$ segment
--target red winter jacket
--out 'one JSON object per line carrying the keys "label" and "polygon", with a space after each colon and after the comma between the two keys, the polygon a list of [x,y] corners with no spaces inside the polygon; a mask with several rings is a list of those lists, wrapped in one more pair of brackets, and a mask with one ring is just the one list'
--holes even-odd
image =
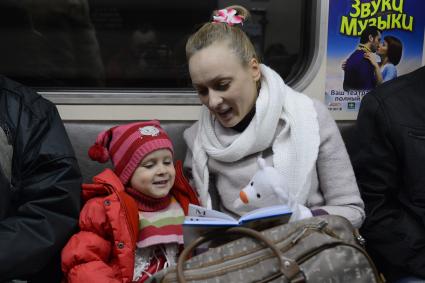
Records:
{"label": "red winter jacket", "polygon": [[[134,267],[134,258],[139,221],[136,201],[126,193],[124,187],[119,179],[112,170],[107,169],[93,178],[94,184],[83,184],[83,198],[86,202],[81,212],[79,220],[80,231],[72,237],[62,251],[62,268],[66,282],[132,282]],[[187,216],[188,203],[199,204],[197,196],[183,175],[181,162],[176,162],[176,180],[171,192],[180,204]]]}

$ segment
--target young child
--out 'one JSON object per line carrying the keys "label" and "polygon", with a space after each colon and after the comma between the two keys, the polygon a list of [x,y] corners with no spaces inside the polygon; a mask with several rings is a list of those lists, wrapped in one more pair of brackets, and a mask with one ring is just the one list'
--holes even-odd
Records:
{"label": "young child", "polygon": [[143,282],[154,273],[164,268],[175,264],[177,255],[183,243],[182,223],[190,202],[198,205],[198,198],[183,175],[181,162],[177,162],[175,167],[173,163],[173,148],[171,140],[157,121],[133,123],[114,127],[99,134],[95,144],[89,149],[89,155],[92,159],[103,163],[111,159],[114,166],[114,170],[107,169],[93,178],[94,184],[83,184],[83,197],[85,204],[81,212],[79,223],[81,231],[73,236],[62,251],[62,268],[67,282]]}

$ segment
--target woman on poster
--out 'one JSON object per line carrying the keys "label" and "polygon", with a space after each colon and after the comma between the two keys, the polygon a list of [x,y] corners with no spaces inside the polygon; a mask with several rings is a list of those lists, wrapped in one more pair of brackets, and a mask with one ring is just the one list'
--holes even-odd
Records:
{"label": "woman on poster", "polygon": [[397,71],[396,66],[400,61],[402,54],[402,48],[403,50],[402,42],[397,37],[391,36],[385,36],[384,41],[380,44],[378,49],[376,53],[381,59],[379,63],[376,60],[375,56],[371,52],[365,53],[364,57],[369,60],[374,67],[377,84],[380,84],[389,80],[393,79],[397,77]]}

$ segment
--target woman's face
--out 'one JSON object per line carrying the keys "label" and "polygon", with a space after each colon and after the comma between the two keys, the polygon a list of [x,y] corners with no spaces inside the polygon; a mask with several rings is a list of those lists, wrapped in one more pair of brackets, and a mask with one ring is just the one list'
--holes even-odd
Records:
{"label": "woman's face", "polygon": [[260,67],[257,59],[252,59],[247,66],[243,66],[240,59],[236,55],[228,46],[227,42],[222,42],[213,44],[196,52],[189,60],[189,70],[193,85],[197,91],[201,101],[217,119],[223,127],[232,127],[238,124],[250,111],[255,104],[258,93],[256,83],[260,78]]}
{"label": "woman's face", "polygon": [[380,43],[379,47],[376,53],[382,58],[387,56],[388,47],[388,43],[384,40],[384,41],[381,42],[383,43]]}

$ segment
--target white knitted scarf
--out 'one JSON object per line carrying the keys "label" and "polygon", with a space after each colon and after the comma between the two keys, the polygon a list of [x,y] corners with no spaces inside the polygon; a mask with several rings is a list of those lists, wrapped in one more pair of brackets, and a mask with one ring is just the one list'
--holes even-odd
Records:
{"label": "white knitted scarf", "polygon": [[[262,76],[261,89],[255,105],[256,109],[255,115],[246,129],[228,146],[222,145],[214,130],[214,119],[207,107],[202,106],[197,135],[194,142],[192,166],[192,172],[202,205],[211,208],[211,201],[208,191],[209,180],[208,157],[224,162],[235,162],[248,155],[263,151],[271,146],[273,151],[273,160],[274,166],[283,176],[292,199],[301,204],[305,205],[311,186],[311,174],[317,159],[320,141],[317,114],[311,99],[304,95],[295,91],[286,85],[277,73],[265,65],[261,65],[261,72]],[[283,120],[283,127],[274,140],[279,120]]]}

